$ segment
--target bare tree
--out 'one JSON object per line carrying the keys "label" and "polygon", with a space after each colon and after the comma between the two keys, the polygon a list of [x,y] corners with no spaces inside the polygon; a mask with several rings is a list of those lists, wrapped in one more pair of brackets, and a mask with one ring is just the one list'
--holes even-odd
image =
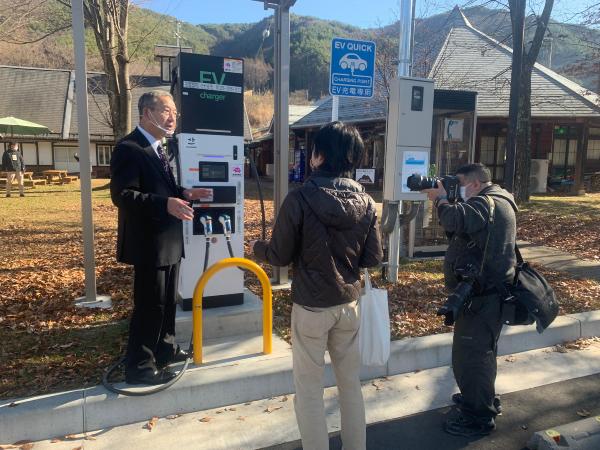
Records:
{"label": "bare tree", "polygon": [[[100,54],[107,79],[106,83],[110,114],[111,125],[115,139],[119,139],[129,133],[131,126],[131,88],[129,74],[130,57],[127,39],[130,4],[130,0],[84,0],[83,4],[86,23],[93,31],[97,47]],[[66,7],[70,7],[70,0],[55,0]]]}
{"label": "bare tree", "polygon": [[244,79],[246,87],[258,91],[260,91],[267,88],[273,72],[273,68],[261,58],[257,57],[258,58],[248,58],[244,60]]}
{"label": "bare tree", "polygon": [[[513,60],[511,76],[511,97],[509,113],[509,125],[507,141],[507,162],[505,177],[508,186],[512,191],[518,203],[529,201],[529,184],[531,160],[531,82],[533,67],[538,57],[549,22],[554,0],[545,0],[544,7],[540,16],[535,15],[536,23],[534,37],[527,47],[523,42],[525,15],[525,0],[509,0],[509,7],[512,27],[513,45]],[[518,37],[521,36],[520,45]]]}

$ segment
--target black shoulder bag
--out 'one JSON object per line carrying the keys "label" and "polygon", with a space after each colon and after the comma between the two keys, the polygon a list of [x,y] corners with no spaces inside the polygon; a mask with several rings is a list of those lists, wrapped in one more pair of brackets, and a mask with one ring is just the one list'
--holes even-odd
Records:
{"label": "black shoulder bag", "polygon": [[[502,319],[505,325],[529,325],[535,322],[537,331],[541,334],[553,321],[558,314],[559,306],[552,288],[544,277],[527,263],[523,259],[518,247],[515,242],[515,252],[517,260],[514,277],[512,283],[498,283],[496,287],[503,297],[502,314]],[[492,217],[490,221],[493,222],[494,206],[494,199],[487,195],[485,197],[490,205],[490,209]]]}

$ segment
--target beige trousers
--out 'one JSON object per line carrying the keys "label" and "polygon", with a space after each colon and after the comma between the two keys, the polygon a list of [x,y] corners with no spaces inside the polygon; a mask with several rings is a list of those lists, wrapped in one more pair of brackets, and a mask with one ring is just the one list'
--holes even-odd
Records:
{"label": "beige trousers", "polygon": [[7,172],[6,189],[6,196],[11,196],[12,182],[16,177],[18,184],[20,196],[24,194],[24,181],[23,172]]}
{"label": "beige trousers", "polygon": [[364,450],[366,446],[366,430],[364,405],[359,377],[360,363],[358,340],[358,331],[360,323],[357,301],[351,303],[328,308],[310,308],[294,304],[292,312],[292,339],[293,371],[296,394],[294,400],[295,411],[304,450],[329,450],[329,441],[323,400],[325,351],[329,351],[337,383],[341,416],[341,434],[344,450]]}

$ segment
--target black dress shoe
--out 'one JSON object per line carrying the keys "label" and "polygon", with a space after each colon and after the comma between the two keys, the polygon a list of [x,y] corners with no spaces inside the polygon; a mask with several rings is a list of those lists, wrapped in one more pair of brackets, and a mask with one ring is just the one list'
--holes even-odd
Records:
{"label": "black dress shoe", "polygon": [[157,362],[157,368],[163,368],[171,364],[180,362],[184,362],[191,357],[188,352],[184,350],[179,346],[177,348],[173,354],[166,358],[160,356],[156,358]]}
{"label": "black dress shoe", "polygon": [[143,369],[130,369],[126,371],[126,383],[134,385],[144,384],[147,385],[158,385],[166,383],[176,377],[176,374],[168,369],[163,369],[145,368]]}

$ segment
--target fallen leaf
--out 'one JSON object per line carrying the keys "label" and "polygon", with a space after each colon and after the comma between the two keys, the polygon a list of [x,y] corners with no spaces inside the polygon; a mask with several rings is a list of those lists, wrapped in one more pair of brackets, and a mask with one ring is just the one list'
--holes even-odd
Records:
{"label": "fallen leaf", "polygon": [[54,443],[61,442],[63,441],[59,438],[54,438],[49,442]]}
{"label": "fallen leaf", "polygon": [[171,420],[177,419],[177,418],[181,416],[181,414],[172,414],[174,415],[170,415],[166,416],[166,419]]}
{"label": "fallen leaf", "polygon": [[415,388],[417,390],[421,390],[420,386],[418,385],[416,385]]}
{"label": "fallen leaf", "polygon": [[210,422],[213,418],[209,416],[206,416],[198,420],[201,422],[206,423]]}
{"label": "fallen leaf", "polygon": [[94,441],[98,439],[95,436],[91,435],[86,435],[85,438],[85,440],[89,440]]}
{"label": "fallen leaf", "polygon": [[516,361],[516,357],[514,355],[510,355],[505,358],[505,361],[510,362],[511,362],[511,363]]}
{"label": "fallen leaf", "polygon": [[12,402],[7,406],[10,407],[14,407],[19,406],[19,403],[13,402]]}
{"label": "fallen leaf", "polygon": [[282,409],[282,406],[269,406],[262,412],[271,413],[277,410]]}
{"label": "fallen leaf", "polygon": [[281,400],[279,401],[283,402],[287,402],[288,400],[288,396],[283,396]]}
{"label": "fallen leaf", "polygon": [[236,411],[236,408],[230,408],[227,410],[232,411]]}
{"label": "fallen leaf", "polygon": [[374,381],[370,384],[376,388],[376,391],[378,391],[382,390],[382,386],[377,383]]}
{"label": "fallen leaf", "polygon": [[221,410],[218,410],[214,412],[217,414],[221,414],[225,411]]}
{"label": "fallen leaf", "polygon": [[591,412],[587,410],[582,408],[583,409],[581,409],[577,411],[577,415],[581,417],[587,417],[591,415]]}
{"label": "fallen leaf", "polygon": [[528,426],[526,425],[521,425],[521,427],[523,430],[527,430],[528,428]]}
{"label": "fallen leaf", "polygon": [[146,425],[146,427],[150,432],[155,427],[159,419],[157,416],[153,416],[148,422]]}
{"label": "fallen leaf", "polygon": [[20,450],[31,450],[34,446],[34,444],[30,442],[26,442],[28,443],[21,444],[19,447]]}
{"label": "fallen leaf", "polygon": [[73,440],[80,439],[76,436],[78,435],[72,434],[68,434],[70,435],[65,435],[64,439],[69,440]]}
{"label": "fallen leaf", "polygon": [[79,446],[72,449],[73,450],[83,450],[84,448],[83,446]]}
{"label": "fallen leaf", "polygon": [[246,402],[245,405],[247,406],[252,404],[252,402]]}
{"label": "fallen leaf", "polygon": [[245,421],[245,417],[244,416],[240,416],[236,419],[239,421]]}

